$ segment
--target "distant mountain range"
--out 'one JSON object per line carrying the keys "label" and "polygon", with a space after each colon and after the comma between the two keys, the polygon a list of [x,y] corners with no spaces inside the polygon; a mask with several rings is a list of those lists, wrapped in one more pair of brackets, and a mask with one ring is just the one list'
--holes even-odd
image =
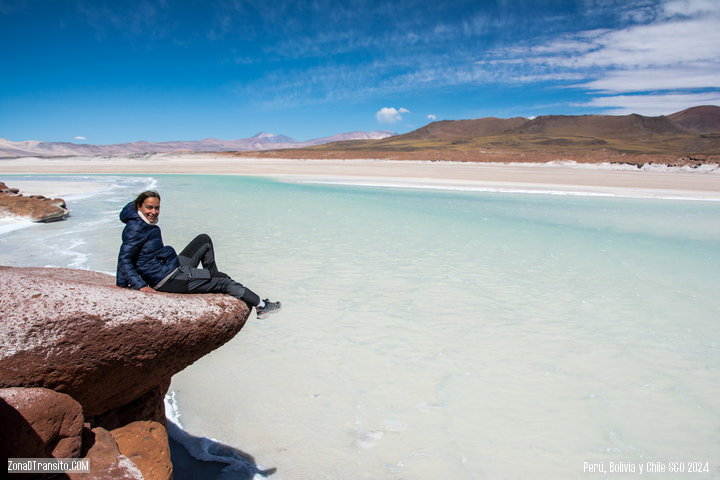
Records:
{"label": "distant mountain range", "polygon": [[212,152],[235,151],[258,151],[271,149],[302,148],[315,146],[331,142],[354,140],[369,140],[386,138],[396,134],[388,131],[378,131],[368,132],[356,131],[300,142],[286,136],[262,132],[250,138],[235,140],[221,140],[210,138],[198,141],[188,141],[150,142],[142,141],[130,143],[107,145],[78,144],[66,142],[23,141],[15,142],[0,138],[0,157],[18,157],[99,156],[169,152]]}
{"label": "distant mountain range", "polygon": [[601,115],[568,116],[562,115],[541,116],[531,119],[518,117],[509,119],[489,118],[434,122],[411,132],[382,139],[350,142],[340,142],[314,147],[312,151],[343,151],[362,150],[366,152],[406,152],[436,150],[448,152],[493,151],[498,150],[518,152],[583,152],[604,150],[623,154],[720,155],[720,106],[698,106],[665,116],[650,117],[635,114],[619,116]]}
{"label": "distant mountain range", "polygon": [[604,161],[610,156],[618,157],[618,161],[642,163],[648,160],[644,156],[683,158],[687,161],[707,161],[720,162],[720,106],[696,106],[670,115],[657,116],[623,115],[541,116],[529,119],[520,117],[505,119],[491,117],[478,119],[437,121],[403,135],[385,131],[353,132],[298,143],[286,136],[261,133],[247,139],[226,141],[213,139],[199,141],[150,143],[144,142],[99,146],[68,143],[14,142],[0,139],[0,157],[39,156],[43,157],[85,155],[89,156],[165,152],[235,152],[241,156],[254,155],[270,157],[313,158],[380,158],[473,161],[548,161],[558,158],[574,159],[581,162]]}

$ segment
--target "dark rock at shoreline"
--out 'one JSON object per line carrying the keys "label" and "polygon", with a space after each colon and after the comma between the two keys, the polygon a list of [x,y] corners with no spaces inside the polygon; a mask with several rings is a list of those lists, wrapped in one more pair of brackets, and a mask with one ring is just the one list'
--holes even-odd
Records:
{"label": "dark rock at shoreline", "polygon": [[21,194],[17,188],[10,188],[4,183],[0,181],[0,212],[4,211],[12,215],[31,218],[36,222],[47,223],[66,219],[70,215],[70,211],[62,198],[49,199],[41,195],[36,195],[26,196]]}

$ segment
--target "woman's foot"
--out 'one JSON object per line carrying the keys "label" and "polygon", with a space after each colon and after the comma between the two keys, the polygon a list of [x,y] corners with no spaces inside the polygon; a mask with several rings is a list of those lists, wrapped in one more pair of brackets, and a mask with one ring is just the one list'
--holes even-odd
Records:
{"label": "woman's foot", "polygon": [[271,302],[267,299],[264,299],[260,305],[256,306],[256,310],[257,318],[260,319],[266,318],[269,314],[277,312],[281,309],[281,302]]}

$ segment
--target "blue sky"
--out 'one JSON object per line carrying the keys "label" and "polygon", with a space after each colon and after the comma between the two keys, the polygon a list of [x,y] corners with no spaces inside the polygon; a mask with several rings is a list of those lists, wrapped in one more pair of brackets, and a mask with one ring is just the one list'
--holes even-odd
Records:
{"label": "blue sky", "polygon": [[301,141],[356,130],[389,130],[404,134],[434,120],[562,114],[668,114],[695,105],[720,104],[720,0],[541,0],[407,1],[89,0],[0,0],[0,138],[102,144],[123,142],[246,138],[261,131],[284,134]]}

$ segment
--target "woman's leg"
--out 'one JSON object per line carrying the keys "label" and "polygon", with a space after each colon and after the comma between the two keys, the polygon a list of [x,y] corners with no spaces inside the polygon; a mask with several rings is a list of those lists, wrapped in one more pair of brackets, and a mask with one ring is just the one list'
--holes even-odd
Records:
{"label": "woman's leg", "polygon": [[197,268],[201,263],[203,268],[209,271],[212,276],[228,277],[227,275],[219,271],[215,263],[214,250],[211,238],[206,234],[200,234],[188,244],[178,256],[180,265],[191,268]]}
{"label": "woman's leg", "polygon": [[202,291],[213,292],[219,292],[228,294],[243,301],[251,307],[257,306],[261,301],[260,297],[248,288],[230,278],[216,277],[211,277],[209,283],[200,283],[196,285],[191,285],[188,293],[201,293]]}
{"label": "woman's leg", "polygon": [[170,293],[223,293],[228,294],[243,301],[252,307],[257,306],[261,301],[260,297],[252,291],[241,284],[233,280],[228,276],[219,272],[221,276],[211,276],[209,270],[184,267],[181,267],[159,290]]}

